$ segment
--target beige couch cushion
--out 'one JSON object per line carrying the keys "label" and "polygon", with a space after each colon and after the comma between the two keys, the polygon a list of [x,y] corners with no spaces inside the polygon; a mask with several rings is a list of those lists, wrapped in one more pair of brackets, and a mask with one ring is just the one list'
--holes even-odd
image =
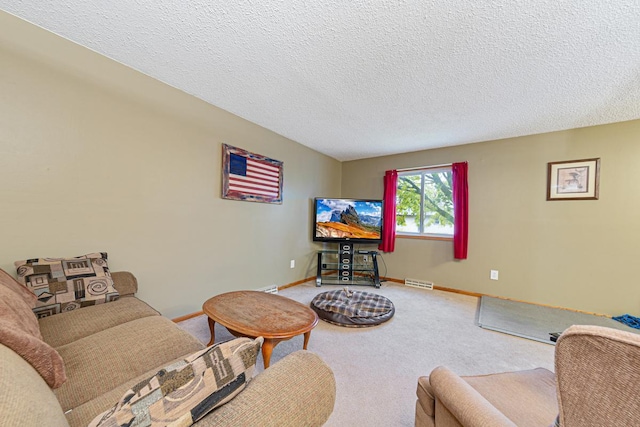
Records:
{"label": "beige couch cushion", "polygon": [[107,263],[107,252],[89,254],[72,258],[37,258],[15,262],[18,274],[19,281],[35,294],[38,300],[34,311],[39,318],[77,309],[82,307],[114,301],[120,296],[114,287]]}
{"label": "beige couch cushion", "polygon": [[[316,354],[304,350],[300,350],[286,356],[255,377],[239,395],[230,402],[210,413],[196,424],[199,427],[293,427],[322,425],[331,414],[334,405],[336,389],[334,376],[331,370]],[[109,408],[133,385],[154,374],[156,370],[152,370],[80,406],[66,415],[71,427],[86,427],[95,416]]]}
{"label": "beige couch cushion", "polygon": [[[157,367],[155,367],[131,379],[109,391],[90,400],[76,407],[71,411],[66,414],[67,419],[71,427],[86,427],[97,415],[102,413],[113,406],[114,402],[118,401],[124,393],[136,384],[153,375],[158,371]],[[183,356],[168,362],[165,364],[170,364],[183,359]]]}
{"label": "beige couch cushion", "polygon": [[475,389],[490,403],[518,426],[547,426],[552,425],[558,413],[555,376],[549,370],[542,368],[528,370],[502,373],[479,376],[467,376],[462,378]]}
{"label": "beige couch cushion", "polygon": [[63,313],[55,316],[50,316],[39,319],[40,330],[45,341],[52,346],[56,348],[102,331],[140,318],[160,315],[157,311],[135,297],[129,296],[110,303],[93,306],[89,309],[81,309]]}
{"label": "beige couch cushion", "polygon": [[460,425],[471,425],[499,427],[517,427],[510,419],[492,405],[476,390],[462,378],[444,366],[439,366],[430,372],[429,381],[436,399],[435,411],[437,424],[439,425],[441,414],[448,421],[443,425],[450,426],[456,426],[455,422],[459,421]]}
{"label": "beige couch cushion", "polygon": [[163,425],[188,426],[199,420],[212,410],[228,402],[244,389],[247,383],[252,379],[256,361],[263,339],[260,337],[256,339],[240,338],[217,344],[188,356],[184,359],[166,366],[155,374],[135,385],[124,394],[114,407],[99,415],[90,423],[90,427],[126,427],[132,425],[144,425],[151,421]]}
{"label": "beige couch cushion", "polygon": [[[200,427],[238,426],[247,427],[285,427],[320,426],[324,424],[333,411],[336,394],[336,386],[333,371],[315,354],[304,350],[300,350],[290,354],[255,377],[243,392],[232,401],[217,409],[196,424]],[[282,390],[285,394],[296,397],[282,398],[282,394],[273,391],[277,389]]]}
{"label": "beige couch cushion", "polygon": [[0,284],[0,342],[13,350],[33,366],[50,387],[59,387],[66,379],[63,360],[55,349],[44,342],[38,326],[38,322],[30,306],[22,295],[3,284]]}
{"label": "beige couch cushion", "polygon": [[0,345],[0,424],[4,426],[31,426],[68,427],[67,421],[59,404],[49,387],[37,372],[23,358],[7,347]]}
{"label": "beige couch cushion", "polygon": [[[548,426],[552,424],[558,412],[554,373],[540,367],[532,370],[460,377],[445,367],[440,366],[434,369],[429,376],[429,384],[424,384],[424,377],[419,380],[417,412],[420,416],[416,425],[424,426],[433,425],[426,419],[433,420],[432,409],[438,426],[480,425],[529,427]],[[432,405],[435,396],[435,407]]]}
{"label": "beige couch cushion", "polygon": [[171,361],[204,348],[203,344],[190,334],[176,327],[172,321],[160,316],[151,316],[131,321],[94,334],[57,348],[68,369],[68,381],[55,391],[57,397],[64,411],[81,405],[148,371],[150,367],[160,367]]}

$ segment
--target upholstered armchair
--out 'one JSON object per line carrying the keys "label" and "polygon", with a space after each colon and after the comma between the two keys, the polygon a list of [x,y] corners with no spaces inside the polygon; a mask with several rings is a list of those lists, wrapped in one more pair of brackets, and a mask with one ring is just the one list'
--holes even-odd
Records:
{"label": "upholstered armchair", "polygon": [[536,427],[553,425],[557,417],[562,427],[640,426],[640,335],[633,333],[595,326],[571,326],[558,339],[555,351],[555,374],[543,368],[523,371],[492,374],[488,375],[460,377],[445,367],[439,367],[433,370],[429,376],[418,378],[415,427],[468,426],[498,427],[503,426]]}

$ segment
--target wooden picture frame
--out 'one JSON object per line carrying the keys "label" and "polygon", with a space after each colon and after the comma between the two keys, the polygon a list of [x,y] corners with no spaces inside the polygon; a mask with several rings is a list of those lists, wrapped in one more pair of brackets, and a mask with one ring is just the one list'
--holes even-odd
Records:
{"label": "wooden picture frame", "polygon": [[226,144],[222,144],[222,198],[231,200],[277,204],[283,204],[283,162],[236,147]]}
{"label": "wooden picture frame", "polygon": [[553,162],[548,162],[547,183],[547,201],[568,200],[598,200],[599,196],[599,188],[600,158],[593,158],[589,159],[584,159],[567,161]]}

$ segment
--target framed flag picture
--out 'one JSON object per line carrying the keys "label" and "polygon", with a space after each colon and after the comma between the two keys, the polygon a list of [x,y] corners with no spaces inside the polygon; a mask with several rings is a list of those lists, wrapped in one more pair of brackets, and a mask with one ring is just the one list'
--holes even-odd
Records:
{"label": "framed flag picture", "polygon": [[276,160],[222,143],[223,154],[222,159],[222,198],[233,200],[278,204],[282,204],[283,172],[283,162]]}

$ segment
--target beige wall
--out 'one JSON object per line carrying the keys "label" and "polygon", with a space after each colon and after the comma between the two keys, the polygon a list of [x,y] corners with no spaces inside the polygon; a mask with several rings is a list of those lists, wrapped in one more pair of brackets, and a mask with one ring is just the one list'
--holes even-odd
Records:
{"label": "beige wall", "polygon": [[[469,162],[470,219],[468,260],[454,262],[451,242],[397,239],[395,252],[384,255],[389,277],[434,280],[435,285],[612,315],[627,313],[640,315],[640,244],[640,222],[640,120],[488,142],[343,163],[342,195],[353,197],[382,197],[382,177],[386,169],[416,167],[463,161]],[[546,201],[547,162],[601,157],[600,199],[596,201]],[[490,269],[499,270],[499,281],[489,280]]]}
{"label": "beige wall", "polygon": [[[205,299],[224,291],[290,283],[314,274],[310,266],[316,248],[311,241],[311,198],[316,195],[340,193],[341,163],[152,79],[3,13],[0,17],[0,128],[0,237],[0,267],[14,274],[13,261],[33,257],[74,256],[96,251],[108,251],[112,271],[131,270],[140,280],[140,296],[171,318],[200,310]],[[220,197],[222,141],[284,162],[284,201],[282,206],[225,200]],[[290,259],[296,259],[296,269],[289,269]]]}
{"label": "beige wall", "polygon": [[[602,313],[640,313],[640,284],[638,280],[640,179],[640,121],[601,126],[344,163],[340,163],[4,13],[0,12],[0,237],[0,267],[12,272],[14,260],[42,256],[70,256],[96,251],[109,251],[112,270],[132,270],[141,280],[140,296],[171,317],[198,311],[206,297],[226,290],[285,284],[313,275],[314,246],[310,240],[310,209],[312,196],[381,197],[384,170],[465,161],[469,161],[470,209],[469,260],[453,261],[451,242],[398,239],[395,253],[384,255],[390,277],[428,279],[441,286]],[[226,142],[285,162],[284,205],[269,205],[220,199],[220,143]],[[592,157],[602,158],[601,200],[546,202],[546,162]],[[500,281],[489,281],[489,269],[500,270]],[[297,260],[296,269],[289,269],[289,259]]]}

